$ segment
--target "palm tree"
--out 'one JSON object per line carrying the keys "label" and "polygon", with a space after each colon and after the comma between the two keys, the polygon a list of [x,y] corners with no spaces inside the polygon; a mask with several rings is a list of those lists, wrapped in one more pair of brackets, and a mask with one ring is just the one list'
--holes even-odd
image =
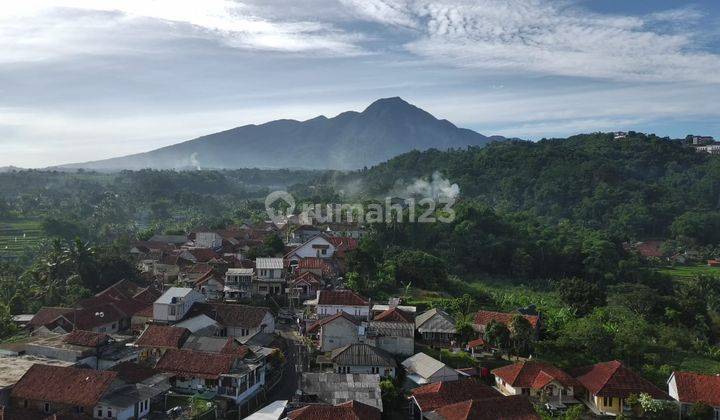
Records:
{"label": "palm tree", "polygon": [[80,278],[82,285],[91,289],[92,289],[92,277],[95,272],[94,268],[95,264],[95,252],[88,242],[83,242],[80,238],[76,238],[65,251],[65,261],[71,265],[74,271]]}

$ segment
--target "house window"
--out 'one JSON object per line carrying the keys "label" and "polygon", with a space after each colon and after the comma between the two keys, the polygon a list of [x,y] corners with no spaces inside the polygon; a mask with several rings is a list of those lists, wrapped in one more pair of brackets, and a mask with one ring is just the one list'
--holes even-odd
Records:
{"label": "house window", "polygon": [[46,402],[45,404],[44,402],[44,412],[47,413],[50,411],[50,404]]}
{"label": "house window", "polygon": [[112,409],[110,408],[108,408],[107,413],[107,417],[110,418],[112,417]]}
{"label": "house window", "polygon": [[321,252],[322,255],[326,255],[327,253],[327,249],[322,249]]}
{"label": "house window", "polygon": [[24,400],[23,403],[23,407],[26,408],[28,407],[28,400]]}
{"label": "house window", "polygon": [[170,306],[169,309],[169,315],[174,316],[176,312],[176,310],[175,306]]}
{"label": "house window", "polygon": [[103,416],[103,412],[102,408],[99,408],[97,412],[97,417],[101,417]]}
{"label": "house window", "polygon": [[372,367],[371,369],[371,373],[375,374],[379,374],[379,367]]}
{"label": "house window", "polygon": [[603,397],[603,406],[608,407],[612,406],[612,398],[610,397]]}

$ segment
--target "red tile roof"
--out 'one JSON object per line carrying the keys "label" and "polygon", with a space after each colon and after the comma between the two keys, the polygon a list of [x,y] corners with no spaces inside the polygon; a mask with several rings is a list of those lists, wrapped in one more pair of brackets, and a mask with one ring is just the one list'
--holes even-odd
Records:
{"label": "red tile roof", "polygon": [[144,317],[151,318],[153,317],[153,306],[152,304],[135,313],[134,316]]}
{"label": "red tile roof", "polygon": [[217,258],[221,258],[219,254],[216,253],[213,249],[207,248],[198,248],[194,249],[187,250],[194,257],[197,262],[207,262]]}
{"label": "red tile roof", "polygon": [[106,344],[110,340],[110,336],[106,334],[93,332],[91,331],[75,330],[63,337],[63,341],[68,344],[86,347],[97,347]]}
{"label": "red tile roof", "polygon": [[13,387],[11,391],[11,397],[19,399],[37,400],[82,407],[95,406],[117,376],[117,372],[100,371],[70,367],[65,367],[36,364],[29,369]]}
{"label": "red tile roof", "polygon": [[496,398],[502,396],[498,391],[473,378],[468,378],[455,381],[444,381],[426,385],[416,388],[411,391],[411,398],[414,398],[417,404],[423,412],[429,412],[441,407],[463,401],[474,399]]}
{"label": "red tile roof", "polygon": [[639,254],[645,257],[654,257],[659,258],[664,256],[665,254],[661,249],[664,242],[659,240],[651,240],[649,241],[642,242],[637,245],[637,250]]}
{"label": "red tile roof", "polygon": [[321,282],[320,279],[315,273],[311,272],[305,272],[294,279],[292,280],[292,284],[296,284],[298,283],[305,282],[312,285],[320,285]]}
{"label": "red tile roof", "polygon": [[172,348],[177,349],[181,347],[190,334],[190,331],[184,328],[170,326],[154,325],[149,325],[137,340],[135,344],[140,347],[159,348]]}
{"label": "red tile roof", "polygon": [[317,331],[321,327],[325,325],[334,321],[339,318],[343,318],[351,322],[356,325],[360,324],[358,320],[353,316],[348,314],[343,311],[341,311],[332,316],[320,319],[314,322],[307,330],[309,333]]}
{"label": "red tile roof", "polygon": [[73,312],[73,308],[47,307],[43,307],[37,312],[29,323],[30,326],[37,328],[48,324],[52,322],[59,317],[67,315]]}
{"label": "red tile roof", "polygon": [[368,306],[369,302],[354,292],[349,290],[331,291],[324,290],[319,293],[318,305],[356,306]]}
{"label": "red tile roof", "polygon": [[320,258],[314,257],[309,257],[305,258],[299,259],[298,266],[299,269],[318,269],[327,270],[328,266],[327,262]]}
{"label": "red tile roof", "polygon": [[538,420],[541,418],[535,411],[528,398],[524,396],[518,395],[495,398],[470,400],[448,405],[435,410],[435,414],[444,420]]}
{"label": "red tile roof", "polygon": [[483,338],[479,338],[472,340],[467,343],[467,348],[470,349],[480,347],[484,347],[486,343],[485,342]]}
{"label": "red tile roof", "polygon": [[562,370],[550,364],[534,361],[524,361],[494,369],[492,373],[514,387],[540,389],[545,386],[553,380],[564,386],[578,387],[581,384],[575,378]]}
{"label": "red tile roof", "polygon": [[613,361],[601,363],[573,370],[573,374],[580,383],[584,387],[593,395],[604,397],[616,397],[625,398],[632,394],[636,394],[646,393],[657,399],[670,399],[669,395],[654,385],[631,370],[627,368],[619,361]]}
{"label": "red tile roof", "polygon": [[[481,325],[485,326],[489,324],[492,320],[499,322],[505,325],[508,325],[515,314],[516,313],[502,313],[504,312],[487,311],[481,310],[476,313],[474,323],[477,325]],[[536,329],[539,317],[532,315],[523,315],[531,324]]]}
{"label": "red tile roof", "polygon": [[381,322],[404,323],[409,323],[414,324],[414,321],[410,315],[397,308],[391,308],[377,315],[374,319],[375,322]]}
{"label": "red tile roof", "polygon": [[238,357],[234,355],[200,352],[188,350],[180,350],[172,349],[165,352],[156,365],[156,369],[165,372],[186,376],[190,376],[208,379],[216,379],[222,374],[228,373],[232,370],[234,362]]}
{"label": "red tile roof", "polygon": [[675,379],[679,401],[686,403],[692,404],[700,402],[716,407],[720,406],[720,376],[716,375],[706,375],[690,372],[672,372]]}
{"label": "red tile roof", "polygon": [[353,250],[358,247],[358,240],[353,238],[348,237],[330,236],[324,236],[339,252],[343,252]]}
{"label": "red tile roof", "polygon": [[118,373],[118,378],[128,383],[140,383],[160,373],[159,371],[146,365],[128,361],[117,364],[108,370]]}
{"label": "red tile roof", "polygon": [[381,411],[376,408],[360,402],[352,400],[335,406],[323,404],[309,405],[293,411],[288,414],[288,418],[292,420],[381,420]]}

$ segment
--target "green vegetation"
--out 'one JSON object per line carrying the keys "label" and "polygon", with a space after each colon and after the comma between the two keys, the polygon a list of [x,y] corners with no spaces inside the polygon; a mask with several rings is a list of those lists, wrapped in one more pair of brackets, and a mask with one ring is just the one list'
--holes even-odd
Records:
{"label": "green vegetation", "polygon": [[39,245],[45,234],[39,221],[30,219],[22,220],[13,220],[3,221],[0,218],[0,255],[6,257],[19,257],[26,251],[34,249]]}

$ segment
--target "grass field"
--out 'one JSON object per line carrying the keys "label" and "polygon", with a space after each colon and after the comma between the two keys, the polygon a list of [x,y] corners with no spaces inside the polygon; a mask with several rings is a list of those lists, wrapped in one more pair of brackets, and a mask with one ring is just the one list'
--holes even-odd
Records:
{"label": "grass field", "polygon": [[686,266],[680,266],[663,268],[659,270],[662,273],[667,274],[677,279],[682,280],[690,279],[699,274],[711,275],[716,276],[720,276],[720,267],[711,267],[704,265]]}
{"label": "grass field", "polygon": [[32,247],[42,240],[44,236],[40,222],[35,220],[18,220],[16,221],[0,221],[0,258],[10,258],[18,256],[25,250]]}

